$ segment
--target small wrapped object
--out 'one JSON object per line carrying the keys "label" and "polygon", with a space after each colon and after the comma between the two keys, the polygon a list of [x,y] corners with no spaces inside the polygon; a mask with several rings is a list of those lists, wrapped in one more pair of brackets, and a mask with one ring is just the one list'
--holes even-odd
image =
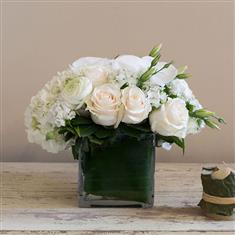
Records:
{"label": "small wrapped object", "polygon": [[201,179],[202,180],[203,192],[201,201],[198,204],[207,215],[214,218],[223,219],[234,219],[235,217],[235,171],[227,167],[220,168],[216,167],[209,168],[202,168]]}

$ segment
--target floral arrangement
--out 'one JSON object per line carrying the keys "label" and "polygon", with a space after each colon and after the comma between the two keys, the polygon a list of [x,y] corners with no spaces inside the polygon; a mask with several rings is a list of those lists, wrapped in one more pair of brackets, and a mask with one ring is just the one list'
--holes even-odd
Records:
{"label": "floral arrangement", "polygon": [[190,75],[185,72],[188,67],[175,68],[172,62],[160,62],[160,45],[153,48],[148,56],[140,57],[129,55],[122,55],[112,59],[92,57],[81,58],[71,64],[67,70],[60,72],[40,90],[36,96],[32,97],[31,102],[25,113],[25,122],[29,142],[40,144],[48,152],[56,153],[71,147],[75,158],[78,158],[79,150],[84,143],[91,142],[101,145],[121,133],[137,138],[146,133],[155,133],[157,145],[169,150],[173,142],[185,150],[185,137],[190,134],[196,134],[207,125],[212,128],[219,128],[218,124],[225,121],[214,113],[203,108],[193,94],[186,81]]}

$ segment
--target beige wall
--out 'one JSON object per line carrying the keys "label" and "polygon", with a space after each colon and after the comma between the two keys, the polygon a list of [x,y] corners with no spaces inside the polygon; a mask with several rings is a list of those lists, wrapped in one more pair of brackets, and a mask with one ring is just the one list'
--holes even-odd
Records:
{"label": "beige wall", "polygon": [[176,147],[170,152],[159,150],[158,155],[158,161],[193,162],[234,162],[234,115],[234,89],[233,26],[233,3],[218,1],[218,3],[206,1],[194,2],[175,1],[157,2],[123,2],[84,3],[74,2],[29,3],[4,1],[3,6],[3,120],[3,149],[5,161],[72,161],[71,153],[64,153],[57,155],[48,154],[38,146],[27,143],[23,122],[23,114],[31,96],[35,94],[57,71],[62,70],[70,63],[79,57],[86,56],[94,56],[113,57],[121,53],[143,55],[149,51],[153,45],[160,42],[164,43],[163,52],[165,60],[174,60],[177,66],[187,64],[193,77],[189,82],[199,100],[208,108],[225,117],[228,124],[220,131],[206,130],[199,135],[188,137],[186,153],[184,157]]}

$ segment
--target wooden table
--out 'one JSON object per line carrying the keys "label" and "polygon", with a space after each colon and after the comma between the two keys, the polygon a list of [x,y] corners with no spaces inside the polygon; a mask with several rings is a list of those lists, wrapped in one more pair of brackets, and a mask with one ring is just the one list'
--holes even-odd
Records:
{"label": "wooden table", "polygon": [[1,234],[12,234],[16,235],[25,234],[38,234],[42,235],[47,234],[69,235],[82,234],[82,235],[105,234],[158,235],[175,234],[179,235],[188,234],[208,234],[212,235],[235,234],[235,226],[234,221],[218,221],[207,218],[203,215],[201,210],[197,205],[201,197],[202,187],[201,189],[200,174],[202,165],[198,164],[175,164],[157,163],[156,168],[156,178],[155,207],[151,209],[129,208],[109,208],[105,209],[101,208],[78,208],[77,191],[77,180],[78,170],[77,163],[2,163],[2,185],[1,189],[2,197],[2,230]]}

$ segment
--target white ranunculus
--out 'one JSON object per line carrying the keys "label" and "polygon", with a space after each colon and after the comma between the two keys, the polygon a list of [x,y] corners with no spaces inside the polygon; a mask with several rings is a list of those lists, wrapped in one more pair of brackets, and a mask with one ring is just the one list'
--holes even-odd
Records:
{"label": "white ranunculus", "polygon": [[141,58],[136,56],[130,55],[120,55],[122,56],[118,56],[113,62],[113,67],[116,69],[124,69],[130,72],[134,75],[137,76],[146,71],[148,67],[149,63]]}
{"label": "white ranunculus", "polygon": [[108,83],[96,87],[90,97],[91,98],[86,101],[87,106],[87,110],[89,110],[91,114],[92,120],[96,123],[105,126],[111,126],[116,124],[118,118],[118,114],[120,106],[120,99],[121,93],[119,88],[113,84],[109,83]]}
{"label": "white ranunculus", "polygon": [[[150,78],[150,84],[152,84],[156,85],[163,86],[172,81],[177,75],[177,69],[172,65],[169,66],[169,67],[162,70],[158,72]],[[158,62],[156,66],[157,71],[161,69],[167,63],[163,62]]]}
{"label": "white ranunculus", "polygon": [[151,113],[150,114],[149,118],[152,131],[164,136],[175,136],[181,138],[185,138],[187,132],[187,128],[188,122],[189,117],[185,102],[181,99],[178,98],[174,99],[170,99],[157,110],[155,110]]}
{"label": "white ranunculus", "polygon": [[70,78],[66,81],[62,92],[62,96],[67,103],[73,105],[81,106],[83,103],[85,98],[91,93],[92,89],[92,83],[89,79],[85,77],[81,77],[77,76],[77,77]]}
{"label": "white ranunculus", "polygon": [[171,93],[188,101],[189,100],[193,97],[193,94],[186,81],[181,79],[174,79],[173,81],[169,83],[168,87],[170,88]]}
{"label": "white ranunculus", "polygon": [[130,124],[136,124],[141,122],[148,117],[148,115],[151,110],[151,106],[149,102],[146,98],[145,95],[141,89],[135,86],[131,87],[126,87],[126,88],[122,90],[122,96],[121,100],[123,105],[124,105],[124,113],[123,117],[122,122]]}

